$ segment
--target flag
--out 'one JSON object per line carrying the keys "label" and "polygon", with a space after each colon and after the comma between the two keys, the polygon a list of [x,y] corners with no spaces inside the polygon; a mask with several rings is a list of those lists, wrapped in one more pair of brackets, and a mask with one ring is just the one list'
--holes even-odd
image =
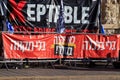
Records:
{"label": "flag", "polygon": [[64,23],[63,10],[63,0],[61,0],[60,6],[59,17],[57,21],[57,32],[59,33],[63,33],[65,29]]}
{"label": "flag", "polygon": [[10,22],[7,20],[6,23],[8,31],[8,32],[13,33],[14,31],[14,29]]}
{"label": "flag", "polygon": [[100,27],[100,32],[101,34],[105,34],[104,26],[101,24]]}
{"label": "flag", "polygon": [[101,34],[105,34],[104,26],[102,25],[101,18],[101,0],[100,0],[99,9],[99,20],[100,32]]}

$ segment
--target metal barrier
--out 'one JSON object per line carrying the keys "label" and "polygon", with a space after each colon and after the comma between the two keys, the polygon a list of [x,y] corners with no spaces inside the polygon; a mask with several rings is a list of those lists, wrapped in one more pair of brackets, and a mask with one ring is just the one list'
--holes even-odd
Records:
{"label": "metal barrier", "polygon": [[[95,62],[106,62],[107,64],[107,65],[112,62],[116,61],[116,59],[108,58],[104,59],[100,59],[96,60],[97,59],[26,59],[22,60],[23,59],[4,59],[4,56],[3,58],[0,62],[1,64],[5,64],[6,69],[8,70],[9,68],[7,64],[12,63],[27,63],[27,64],[32,63],[36,63],[36,62],[41,63],[45,63],[48,64],[49,62],[54,69],[54,63],[59,61],[60,60],[60,64],[61,63],[63,62],[65,66],[67,63],[71,66],[71,62],[74,62],[75,64],[75,68],[76,66],[76,62],[82,62],[86,64],[88,62],[92,62],[90,61]],[[31,34],[27,34],[29,33],[22,31],[24,32],[19,32],[9,33],[11,34],[19,34],[24,35],[22,34],[27,35],[31,35],[46,34],[59,34],[55,32],[28,32]],[[69,35],[76,34],[87,34],[85,33],[62,33],[65,34],[71,34]],[[86,33],[89,34],[96,34],[94,33]],[[102,34],[97,34],[100,35]],[[10,32],[6,32],[8,33]]]}

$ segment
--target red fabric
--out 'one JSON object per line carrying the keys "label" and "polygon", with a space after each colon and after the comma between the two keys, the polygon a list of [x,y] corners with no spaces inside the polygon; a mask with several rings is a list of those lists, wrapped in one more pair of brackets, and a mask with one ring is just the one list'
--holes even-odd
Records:
{"label": "red fabric", "polygon": [[92,34],[56,34],[48,34],[30,35],[22,35],[14,34],[2,33],[4,49],[4,52],[5,58],[10,59],[22,59],[24,58],[39,59],[37,58],[42,59],[59,58],[77,58],[81,59],[86,58],[116,58],[118,57],[119,45],[119,39],[118,35],[114,35],[108,36]]}
{"label": "red fabric", "polygon": [[22,13],[21,12],[22,8],[25,6],[26,2],[27,1],[19,1],[19,3],[16,3],[15,0],[9,0],[9,1],[13,7],[13,10],[10,14],[10,18],[14,20],[17,18],[22,22],[24,23],[25,21],[25,19]]}
{"label": "red fabric", "polygon": [[85,40],[83,40],[87,42],[83,44],[85,44],[85,46],[84,53],[86,58],[114,58],[118,57],[118,53],[119,45],[116,43],[118,43],[118,39],[116,35],[107,36],[103,35],[90,34],[85,36]]}

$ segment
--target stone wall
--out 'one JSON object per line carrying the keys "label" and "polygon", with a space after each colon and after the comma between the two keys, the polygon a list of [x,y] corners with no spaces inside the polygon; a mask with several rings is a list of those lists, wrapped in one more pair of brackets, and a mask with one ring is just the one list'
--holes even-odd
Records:
{"label": "stone wall", "polygon": [[107,29],[111,29],[113,32],[113,30],[117,30],[117,32],[119,28],[120,30],[120,0],[102,0],[102,5],[101,3],[102,9],[102,22],[104,25],[106,30]]}

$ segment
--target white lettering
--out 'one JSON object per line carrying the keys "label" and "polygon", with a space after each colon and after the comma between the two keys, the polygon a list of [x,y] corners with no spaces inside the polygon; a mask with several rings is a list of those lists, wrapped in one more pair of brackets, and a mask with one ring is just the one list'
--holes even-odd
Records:
{"label": "white lettering", "polygon": [[41,15],[45,15],[46,11],[45,6],[41,4],[42,5],[38,4],[37,7],[37,21],[39,22],[41,19]]}
{"label": "white lettering", "polygon": [[54,44],[65,43],[75,43],[75,38],[76,40],[75,36],[68,36],[70,37],[64,36],[55,36],[54,39],[55,37],[54,42]]}
{"label": "white lettering", "polygon": [[49,14],[48,18],[49,16],[48,21],[50,22],[54,21],[52,20],[54,14],[55,17],[54,13],[53,15],[55,7],[54,5],[53,5],[49,5],[48,9],[49,7]]}
{"label": "white lettering", "polygon": [[65,14],[65,18],[63,19],[65,19],[65,23],[71,23],[72,21],[72,13],[73,11],[71,7],[69,6],[65,6],[65,11],[63,11],[67,14]]}
{"label": "white lettering", "polygon": [[76,24],[80,23],[80,20],[77,19],[78,16],[77,15],[78,7],[74,7],[74,23],[78,23]]}
{"label": "white lettering", "polygon": [[[89,16],[88,11],[89,13],[89,7],[82,7],[82,24],[89,24],[89,20],[87,20]],[[86,20],[86,18],[87,18],[87,19]]]}
{"label": "white lettering", "polygon": [[55,48],[55,54],[58,55],[64,55],[69,56],[73,55],[73,47],[67,46],[67,47],[59,45],[56,45]]}
{"label": "white lettering", "polygon": [[[43,16],[47,14],[47,16],[48,22],[52,22],[56,23],[58,19],[60,10],[60,6],[58,5],[51,5],[37,4],[27,4],[27,13],[28,17],[27,15],[27,20],[32,21],[40,22],[42,17]],[[64,15],[63,13],[65,23],[69,23],[67,24],[71,23],[78,24],[82,23],[83,24],[89,24],[89,19],[88,21],[90,8],[88,7],[82,7],[80,8],[76,6],[73,7],[69,6],[64,6],[63,10],[64,12],[63,11]],[[80,16],[82,16],[80,20],[78,20],[79,15]],[[80,14],[78,14],[78,10],[80,10],[81,8]]]}
{"label": "white lettering", "polygon": [[35,9],[35,4],[28,4],[27,7],[27,15],[28,15],[27,19],[30,21],[35,21],[35,10],[31,10],[34,9]]}
{"label": "white lettering", "polygon": [[46,43],[43,41],[34,41],[36,42],[32,41],[13,41],[13,42],[10,47],[10,50],[19,50],[23,52],[28,51],[32,51],[37,50],[38,51],[42,51],[46,50]]}
{"label": "white lettering", "polygon": [[108,47],[110,51],[111,50],[116,50],[116,41],[110,41],[104,42],[94,41],[98,44],[96,45],[95,45],[91,43],[89,42],[91,41],[84,41],[83,44],[82,49],[85,50],[105,50],[105,47]]}

